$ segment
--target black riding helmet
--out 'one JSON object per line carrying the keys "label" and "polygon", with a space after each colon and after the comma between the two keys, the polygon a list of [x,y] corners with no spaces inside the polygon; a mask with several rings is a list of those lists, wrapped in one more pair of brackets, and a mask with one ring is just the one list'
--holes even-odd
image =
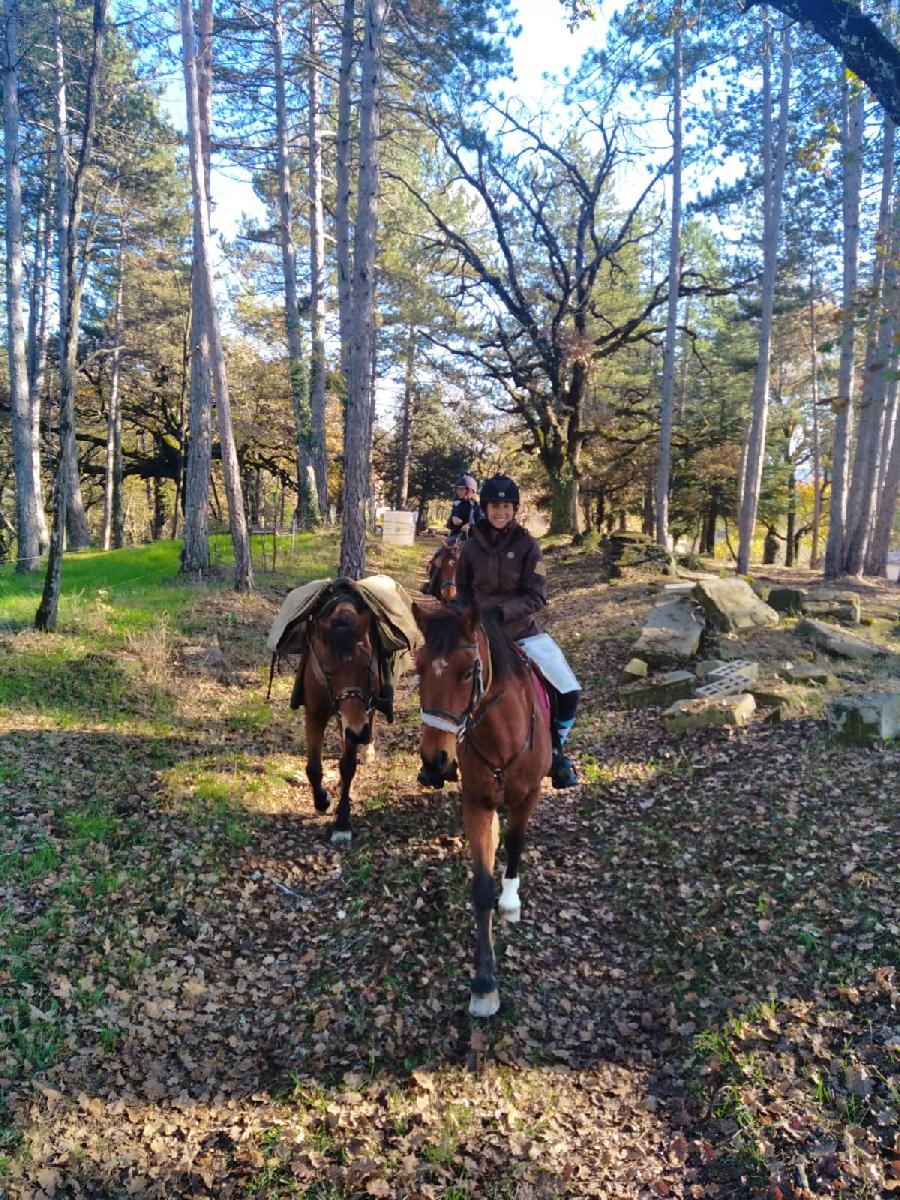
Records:
{"label": "black riding helmet", "polygon": [[480,494],[480,500],[483,508],[490,502],[509,502],[518,507],[520,500],[519,489],[516,483],[511,478],[504,474],[497,474],[485,482],[482,486]]}

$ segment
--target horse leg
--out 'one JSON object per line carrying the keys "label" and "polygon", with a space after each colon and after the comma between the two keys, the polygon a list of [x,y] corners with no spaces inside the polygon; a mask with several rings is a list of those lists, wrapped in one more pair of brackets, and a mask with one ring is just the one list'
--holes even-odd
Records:
{"label": "horse leg", "polygon": [[526,829],[540,796],[540,789],[537,788],[528,793],[520,803],[511,807],[504,841],[507,863],[502,882],[502,890],[498,905],[498,914],[510,923],[518,923],[521,917],[521,908],[519,896],[519,878],[518,869],[526,838]]}
{"label": "horse leg", "polygon": [[343,734],[342,751],[339,765],[341,784],[341,792],[336,814],[336,818],[331,837],[332,844],[350,844],[352,837],[350,818],[350,788],[356,772],[358,756],[358,744],[345,730]]}
{"label": "horse leg", "polygon": [[361,761],[366,764],[370,764],[376,758],[375,744],[374,746],[376,713],[374,711],[371,716],[371,734],[369,742],[363,746],[361,757]]}
{"label": "horse leg", "polygon": [[323,720],[319,714],[312,712],[307,706],[305,717],[307,756],[306,774],[312,789],[316,811],[325,813],[330,805],[330,795],[322,785],[322,759],[321,755],[327,718]]}
{"label": "horse leg", "polygon": [[469,1011],[471,1016],[486,1017],[494,1015],[499,1010],[499,994],[496,976],[492,934],[492,925],[495,896],[493,874],[495,845],[494,834],[495,813],[490,809],[463,797],[463,817],[473,868],[472,897],[476,921],[476,945]]}

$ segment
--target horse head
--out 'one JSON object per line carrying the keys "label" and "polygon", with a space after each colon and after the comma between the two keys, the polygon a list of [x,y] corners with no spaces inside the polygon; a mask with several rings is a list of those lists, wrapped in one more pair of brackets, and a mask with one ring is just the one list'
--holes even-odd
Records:
{"label": "horse head", "polygon": [[480,615],[476,604],[461,610],[451,607],[436,609],[414,603],[413,611],[416,622],[423,635],[423,644],[417,652],[416,663],[419,680],[421,720],[420,753],[422,764],[418,779],[423,785],[440,788],[445,781],[457,779],[456,753],[458,737],[473,706],[479,699],[483,688],[484,668],[479,647]]}
{"label": "horse head", "polygon": [[445,604],[454,598],[457,592],[455,581],[456,572],[461,550],[461,543],[458,539],[453,545],[448,545],[439,565],[437,597]]}
{"label": "horse head", "polygon": [[332,711],[340,714],[345,732],[349,738],[360,744],[370,743],[372,735],[372,716],[376,701],[378,684],[376,659],[371,626],[371,613],[361,604],[349,599],[341,601],[314,622],[310,659],[314,677],[325,692]]}

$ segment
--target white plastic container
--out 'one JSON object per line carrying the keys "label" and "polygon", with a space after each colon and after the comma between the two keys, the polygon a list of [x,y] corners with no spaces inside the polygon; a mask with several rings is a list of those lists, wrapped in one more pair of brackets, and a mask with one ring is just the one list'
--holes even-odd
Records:
{"label": "white plastic container", "polygon": [[383,524],[383,542],[398,545],[413,545],[416,525],[416,513],[397,510],[389,510],[384,512],[382,520]]}

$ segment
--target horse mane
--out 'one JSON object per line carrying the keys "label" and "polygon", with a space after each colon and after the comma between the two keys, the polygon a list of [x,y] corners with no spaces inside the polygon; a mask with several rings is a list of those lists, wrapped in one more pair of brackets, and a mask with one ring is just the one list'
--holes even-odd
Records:
{"label": "horse mane", "polygon": [[[492,618],[482,612],[480,620],[488,640],[494,681],[501,682],[511,676],[523,677],[526,673],[527,667],[526,660],[515,644]],[[455,607],[444,607],[429,617],[425,634],[425,646],[437,657],[446,657],[458,649],[462,643],[461,624],[461,610]]]}

